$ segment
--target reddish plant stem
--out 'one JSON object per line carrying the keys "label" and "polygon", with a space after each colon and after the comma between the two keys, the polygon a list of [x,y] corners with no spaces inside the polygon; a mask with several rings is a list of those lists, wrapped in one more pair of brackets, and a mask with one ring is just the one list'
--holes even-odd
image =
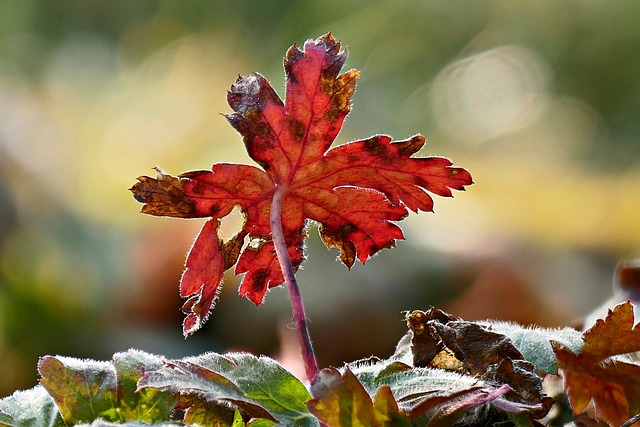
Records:
{"label": "reddish plant stem", "polygon": [[293,317],[305,367],[307,378],[311,381],[318,372],[318,367],[308,329],[306,316],[304,306],[295,275],[290,256],[288,252],[282,227],[282,206],[286,190],[286,186],[277,186],[273,196],[270,214],[270,223],[275,250],[284,278],[288,291],[293,313]]}

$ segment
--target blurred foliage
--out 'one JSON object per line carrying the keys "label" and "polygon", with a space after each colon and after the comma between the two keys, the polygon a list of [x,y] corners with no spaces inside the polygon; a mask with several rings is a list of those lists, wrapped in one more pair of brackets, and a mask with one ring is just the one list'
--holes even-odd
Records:
{"label": "blurred foliage", "polygon": [[362,72],[352,112],[338,143],[384,131],[399,139],[420,132],[429,138],[426,153],[443,153],[472,172],[476,184],[453,200],[437,200],[435,215],[415,215],[404,223],[408,241],[349,272],[332,262],[336,255],[321,250],[315,235],[309,243],[309,259],[300,275],[321,365],[377,354],[387,356],[402,332],[401,310],[451,303],[459,316],[491,316],[549,325],[565,323],[591,309],[610,292],[610,274],[617,259],[637,256],[640,240],[638,187],[640,183],[640,96],[640,30],[635,21],[640,5],[634,2],[477,0],[460,3],[441,1],[270,1],[86,1],[0,0],[0,373],[0,396],[34,384],[37,356],[56,353],[103,359],[130,346],[175,357],[207,350],[245,349],[276,354],[280,334],[287,335],[290,313],[283,290],[274,290],[260,309],[236,297],[236,282],[228,280],[206,330],[185,342],[181,337],[177,283],[188,246],[200,223],[143,218],[126,188],[157,164],[171,173],[208,167],[215,162],[249,162],[239,138],[218,113],[229,111],[224,94],[237,75],[259,71],[272,81],[282,81],[281,57],[289,46],[330,31],[351,50],[347,65]]}

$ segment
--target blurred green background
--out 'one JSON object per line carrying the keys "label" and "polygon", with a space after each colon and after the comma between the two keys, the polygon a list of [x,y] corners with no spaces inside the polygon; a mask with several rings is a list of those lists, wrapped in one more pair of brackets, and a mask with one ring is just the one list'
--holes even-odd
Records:
{"label": "blurred green background", "polygon": [[1,0],[0,5],[0,396],[35,385],[37,356],[56,354],[103,359],[131,347],[175,357],[207,351],[247,350],[275,356],[296,367],[296,344],[291,342],[291,317],[284,288],[273,289],[260,309],[237,297],[237,278],[228,276],[217,307],[203,331],[184,341],[177,287],[184,257],[202,222],[144,217],[127,189],[156,164],[173,175],[191,169],[208,169],[213,162],[250,162],[239,137],[218,113],[229,112],[225,92],[238,75],[260,70],[282,95],[282,57],[289,46],[331,31],[351,51],[347,66],[362,71],[352,111],[336,144],[384,132],[398,139],[422,132],[429,142],[422,155],[445,155],[472,172],[475,183],[467,192],[435,201],[435,214],[411,215],[402,225],[408,240],[347,272],[311,231],[307,261],[299,277],[321,366],[373,355],[388,357],[404,330],[401,311],[434,305],[469,319],[495,317],[550,326],[574,322],[609,297],[612,270],[618,260],[636,257],[640,246],[640,143],[640,3],[617,1],[352,1],[332,0],[284,1],[167,1]]}

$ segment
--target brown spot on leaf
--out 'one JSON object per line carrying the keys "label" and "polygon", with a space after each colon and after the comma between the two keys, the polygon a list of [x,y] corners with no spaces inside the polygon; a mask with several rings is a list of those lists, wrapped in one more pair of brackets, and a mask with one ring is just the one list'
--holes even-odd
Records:
{"label": "brown spot on leaf", "polygon": [[295,120],[289,116],[287,119],[287,125],[291,130],[294,136],[297,141],[301,141],[305,137],[306,133],[306,128],[304,124],[298,120]]}
{"label": "brown spot on leaf", "polygon": [[167,216],[183,218],[191,218],[195,217],[195,208],[192,202],[188,199],[183,190],[183,182],[180,178],[169,175],[156,168],[157,174],[156,178],[145,176],[137,178],[139,182],[134,185],[130,190],[137,201],[143,203],[142,212],[148,214],[158,216]]}
{"label": "brown spot on leaf", "polygon": [[350,163],[352,163],[359,162],[361,157],[355,154],[350,154],[346,156],[346,160]]}
{"label": "brown spot on leaf", "polygon": [[338,248],[340,251],[340,260],[349,268],[353,267],[356,257],[356,247],[351,241],[347,240],[348,235],[357,228],[352,224],[348,223],[341,226],[336,232],[332,232],[327,229],[327,227],[321,226],[320,229],[320,234],[323,241],[328,248]]}
{"label": "brown spot on leaf", "polygon": [[399,141],[394,141],[393,144],[395,144],[399,147],[401,155],[409,157],[417,152],[424,146],[425,142],[425,138],[421,135],[416,135],[408,139]]}
{"label": "brown spot on leaf", "polygon": [[351,99],[355,91],[357,80],[360,74],[357,70],[351,70],[339,76],[335,80],[331,79],[323,80],[322,84],[326,84],[326,88],[323,86],[323,90],[331,95],[331,108],[325,113],[325,117],[330,121],[340,114],[345,114],[349,112],[351,108]]}
{"label": "brown spot on leaf", "polygon": [[293,64],[304,58],[304,53],[298,48],[297,44],[293,44],[287,51],[283,62],[284,67],[287,78],[287,80],[293,83],[297,82],[295,75],[291,70]]}
{"label": "brown spot on leaf", "polygon": [[320,37],[315,42],[322,44],[330,60],[331,61],[327,61],[328,66],[325,67],[326,73],[336,76],[346,61],[349,53],[346,50],[340,51],[340,42],[335,39],[331,33],[328,33]]}
{"label": "brown spot on leaf", "polygon": [[414,175],[412,178],[414,184],[419,187],[423,188],[427,188],[428,185],[423,178],[419,177],[421,176]]}
{"label": "brown spot on leaf", "polygon": [[238,233],[233,237],[229,240],[223,244],[222,250],[224,257],[224,271],[230,268],[236,263],[241,252],[244,241],[245,233]]}
{"label": "brown spot on leaf", "polygon": [[269,148],[274,146],[273,139],[275,138],[273,134],[270,126],[262,120],[262,113],[258,110],[251,110],[247,113],[246,117],[250,124],[252,124],[250,131],[254,134],[253,135],[261,137],[264,140],[261,140],[261,147]]}
{"label": "brown spot on leaf", "polygon": [[252,292],[258,294],[263,294],[266,288],[266,283],[269,277],[269,269],[258,269],[253,272],[252,277],[253,279],[251,283],[252,285]]}
{"label": "brown spot on leaf", "polygon": [[375,136],[364,141],[365,148],[370,152],[376,156],[384,156],[387,151],[387,147],[379,142],[379,137]]}

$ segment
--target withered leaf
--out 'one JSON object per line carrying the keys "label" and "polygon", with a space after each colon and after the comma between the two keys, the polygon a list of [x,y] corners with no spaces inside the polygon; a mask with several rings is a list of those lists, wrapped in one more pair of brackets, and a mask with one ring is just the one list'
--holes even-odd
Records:
{"label": "withered leaf", "polygon": [[[425,367],[429,366],[437,355],[444,351],[445,347],[437,333],[427,322],[434,320],[443,324],[458,319],[438,309],[432,307],[426,311],[415,310],[406,314],[407,325],[412,332],[411,343],[413,354],[413,365],[419,367]],[[451,352],[444,352],[447,353],[441,357],[444,357]],[[446,363],[443,359],[440,363]]]}
{"label": "withered leaf", "polygon": [[486,329],[482,326],[472,322],[462,321],[453,321],[446,324],[435,322],[430,323],[445,347],[449,348],[468,372],[474,375],[482,375],[490,366],[497,365],[505,359],[518,360],[525,360],[522,355],[505,335],[499,334]]}
{"label": "withered leaf", "polygon": [[564,387],[575,416],[586,412],[595,419],[614,425],[621,425],[633,415],[640,413],[640,366],[630,358],[620,357],[625,353],[640,352],[640,326],[634,324],[633,306],[629,301],[615,307],[605,319],[598,320],[595,325],[584,333],[584,345],[581,351],[577,354],[557,342],[553,344],[564,385]]}
{"label": "withered leaf", "polygon": [[527,408],[526,412],[531,419],[539,419],[546,415],[554,402],[553,398],[546,396],[542,388],[542,379],[535,366],[527,361],[506,335],[491,330],[490,325],[461,320],[440,310],[432,309],[425,312],[413,311],[407,317],[407,322],[412,334],[412,348],[414,365],[448,370],[470,375],[507,386],[502,392],[515,405],[523,405]]}

